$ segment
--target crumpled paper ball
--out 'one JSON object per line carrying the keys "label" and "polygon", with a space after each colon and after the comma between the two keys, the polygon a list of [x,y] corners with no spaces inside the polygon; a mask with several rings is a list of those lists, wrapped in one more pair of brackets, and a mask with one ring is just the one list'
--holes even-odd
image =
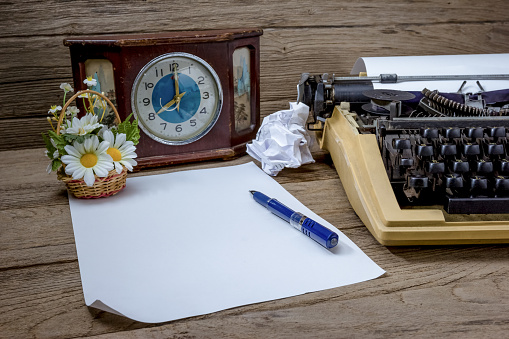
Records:
{"label": "crumpled paper ball", "polygon": [[314,162],[309,147],[310,147],[311,139],[305,127],[307,119],[309,115],[309,107],[302,103],[290,102],[290,109],[276,112],[264,118],[256,137],[251,143],[247,144],[247,153],[255,159],[261,162],[263,171],[272,176],[276,176],[284,167],[292,168],[296,168],[302,165]]}

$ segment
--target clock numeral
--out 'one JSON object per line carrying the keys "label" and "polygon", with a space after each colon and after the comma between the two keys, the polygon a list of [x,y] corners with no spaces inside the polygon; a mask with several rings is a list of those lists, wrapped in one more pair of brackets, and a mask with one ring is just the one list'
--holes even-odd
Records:
{"label": "clock numeral", "polygon": [[199,76],[198,78],[199,82],[198,80],[198,85],[200,85],[204,84],[204,82],[205,78],[203,76]]}
{"label": "clock numeral", "polygon": [[143,100],[144,106],[146,106],[150,105],[150,99],[148,98],[144,98]]}
{"label": "clock numeral", "polygon": [[162,125],[164,127],[163,130],[166,130],[167,124],[168,123],[160,123],[160,125]]}
{"label": "clock numeral", "polygon": [[190,124],[192,127],[196,126],[197,122],[196,124],[196,119],[192,119],[190,120]]}
{"label": "clock numeral", "polygon": [[182,125],[178,124],[180,125],[176,125],[175,129],[177,133],[178,132],[182,132]]}
{"label": "clock numeral", "polygon": [[152,88],[154,87],[154,84],[153,83],[149,83],[145,82],[144,85],[145,83],[145,90],[149,90],[147,89]]}
{"label": "clock numeral", "polygon": [[173,62],[170,66],[170,70],[173,72],[175,70],[179,68],[179,64],[175,62]]}
{"label": "clock numeral", "polygon": [[209,93],[208,92],[204,92],[203,95],[203,99],[208,99],[209,97]]}
{"label": "clock numeral", "polygon": [[158,70],[156,67],[155,69],[156,77],[163,76],[163,72],[162,68],[161,70]]}
{"label": "clock numeral", "polygon": [[206,108],[207,107],[203,107],[203,108],[200,112],[200,113],[205,114],[207,113]]}
{"label": "clock numeral", "polygon": [[155,120],[155,113],[149,113],[148,118],[149,116],[149,120]]}

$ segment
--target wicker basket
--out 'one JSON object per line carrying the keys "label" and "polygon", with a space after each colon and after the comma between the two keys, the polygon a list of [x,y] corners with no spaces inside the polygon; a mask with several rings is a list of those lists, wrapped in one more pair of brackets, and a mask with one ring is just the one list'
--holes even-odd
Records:
{"label": "wicker basket", "polygon": [[[64,172],[64,165],[57,174],[57,178],[66,184],[68,190],[77,198],[85,199],[107,197],[115,194],[122,190],[126,186],[127,170],[124,165],[122,171],[119,175],[114,168],[109,172],[107,177],[99,177],[95,176],[95,181],[93,186],[87,186],[83,179],[75,180]],[[118,112],[112,102],[104,95],[98,92],[90,90],[83,90],[78,92],[67,101],[62,109],[57,126],[56,133],[59,134],[61,125],[67,108],[79,95],[86,93],[94,94],[99,96],[105,100],[114,112],[118,123],[121,122]]]}

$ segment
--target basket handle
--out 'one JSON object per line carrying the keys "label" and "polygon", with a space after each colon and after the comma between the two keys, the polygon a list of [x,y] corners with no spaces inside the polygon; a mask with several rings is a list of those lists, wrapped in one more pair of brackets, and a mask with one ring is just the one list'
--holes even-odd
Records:
{"label": "basket handle", "polygon": [[96,91],[90,90],[82,90],[80,91],[79,91],[70,98],[69,99],[65,104],[61,111],[57,125],[56,130],[57,135],[61,134],[60,133],[60,127],[63,121],[67,107],[80,95],[84,93],[88,93],[97,95],[104,99],[113,110],[115,114],[117,122],[120,123],[121,121],[120,117],[117,110],[112,102],[104,95],[103,94]]}

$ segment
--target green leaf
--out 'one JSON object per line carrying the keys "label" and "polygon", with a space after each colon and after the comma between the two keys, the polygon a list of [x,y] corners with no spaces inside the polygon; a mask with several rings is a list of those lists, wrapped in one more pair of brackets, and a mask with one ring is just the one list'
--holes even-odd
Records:
{"label": "green leaf", "polygon": [[52,159],[52,157],[50,157],[51,154],[52,156],[56,149],[51,142],[51,140],[49,136],[48,136],[44,133],[42,133],[42,137],[45,143],[46,147],[48,151],[48,153],[47,154],[50,159]]}
{"label": "green leaf", "polygon": [[54,159],[52,162],[52,171],[57,171],[60,167],[62,164],[61,160],[59,159]]}
{"label": "green leaf", "polygon": [[131,124],[130,120],[133,115],[133,113],[131,113],[123,122],[119,123],[117,127],[113,129],[112,130],[115,135],[115,137],[118,133],[122,133],[126,134],[126,140],[128,141],[132,141],[134,145],[137,145],[139,141],[140,135],[139,129],[138,126],[138,120],[136,119],[135,118]]}
{"label": "green leaf", "polygon": [[65,139],[63,135],[58,135],[53,131],[49,131],[48,133],[51,139],[52,139],[56,146],[56,148],[59,152],[61,154],[67,154],[66,150],[65,152],[65,147],[68,143]]}

